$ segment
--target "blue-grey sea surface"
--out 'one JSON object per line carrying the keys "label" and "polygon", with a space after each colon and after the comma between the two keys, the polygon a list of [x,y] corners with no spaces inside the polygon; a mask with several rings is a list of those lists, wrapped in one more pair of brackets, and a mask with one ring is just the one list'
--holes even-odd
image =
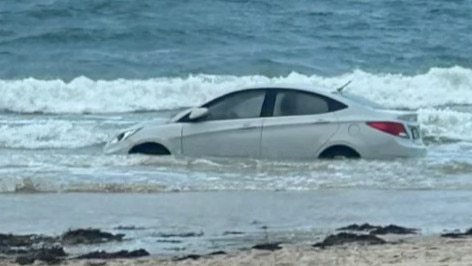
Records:
{"label": "blue-grey sea surface", "polygon": [[[472,225],[472,211],[467,207],[472,195],[472,1],[380,0],[292,0],[188,0],[184,1],[120,0],[45,0],[41,1],[5,0],[0,3],[0,232],[45,233],[57,234],[71,227],[98,227],[110,230],[119,225],[134,225],[144,229],[126,232],[136,247],[144,246],[156,253],[183,252],[199,247],[218,248],[265,240],[268,236],[293,241],[314,239],[339,226],[354,222],[401,223],[422,228],[425,234]],[[347,90],[390,108],[417,111],[429,155],[418,159],[290,162],[240,159],[168,158],[102,154],[102,147],[111,136],[132,125],[150,120],[163,122],[181,109],[198,104],[234,88],[263,83],[302,83],[330,90],[351,81]],[[205,236],[186,239],[176,244],[156,244],[160,232],[203,232]],[[222,234],[232,230],[243,231],[243,235]]]}

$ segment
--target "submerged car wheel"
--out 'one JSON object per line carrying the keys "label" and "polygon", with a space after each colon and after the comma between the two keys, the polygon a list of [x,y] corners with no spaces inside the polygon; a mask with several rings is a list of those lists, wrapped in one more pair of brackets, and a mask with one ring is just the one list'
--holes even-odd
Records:
{"label": "submerged car wheel", "polygon": [[360,158],[360,155],[353,149],[346,146],[333,146],[323,151],[319,157],[322,159],[356,159]]}
{"label": "submerged car wheel", "polygon": [[159,144],[155,143],[144,143],[134,146],[129,152],[129,154],[137,154],[156,155],[169,155],[171,154],[169,150],[163,146]]}

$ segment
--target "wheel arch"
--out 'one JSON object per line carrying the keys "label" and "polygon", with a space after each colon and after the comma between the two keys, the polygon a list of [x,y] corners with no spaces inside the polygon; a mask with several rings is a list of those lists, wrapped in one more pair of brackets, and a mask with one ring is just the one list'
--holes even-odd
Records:
{"label": "wheel arch", "polygon": [[326,156],[330,153],[336,151],[343,151],[345,152],[354,154],[356,158],[361,158],[363,157],[361,153],[358,149],[357,149],[351,145],[342,143],[338,143],[340,144],[331,144],[328,146],[323,148],[318,154],[317,158],[327,158]]}
{"label": "wheel arch", "polygon": [[163,144],[160,143],[155,141],[144,141],[146,142],[139,143],[134,145],[129,149],[128,154],[139,154],[158,155],[170,155],[172,154],[170,149]]}

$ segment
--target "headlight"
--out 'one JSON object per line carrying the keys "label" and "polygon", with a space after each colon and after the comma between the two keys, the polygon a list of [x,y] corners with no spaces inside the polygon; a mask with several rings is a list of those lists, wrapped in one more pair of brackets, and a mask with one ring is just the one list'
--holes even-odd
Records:
{"label": "headlight", "polygon": [[129,130],[121,133],[116,136],[111,142],[113,143],[123,141],[125,140],[143,128],[137,128],[135,129]]}

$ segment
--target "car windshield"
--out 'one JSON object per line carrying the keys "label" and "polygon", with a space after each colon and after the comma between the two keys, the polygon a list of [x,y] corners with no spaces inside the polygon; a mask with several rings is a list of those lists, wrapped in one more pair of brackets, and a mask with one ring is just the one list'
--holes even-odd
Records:
{"label": "car windshield", "polygon": [[347,92],[343,92],[341,93],[337,93],[337,95],[338,95],[345,98],[355,102],[359,104],[363,105],[376,109],[386,109],[386,108],[382,106],[363,97],[353,94]]}

